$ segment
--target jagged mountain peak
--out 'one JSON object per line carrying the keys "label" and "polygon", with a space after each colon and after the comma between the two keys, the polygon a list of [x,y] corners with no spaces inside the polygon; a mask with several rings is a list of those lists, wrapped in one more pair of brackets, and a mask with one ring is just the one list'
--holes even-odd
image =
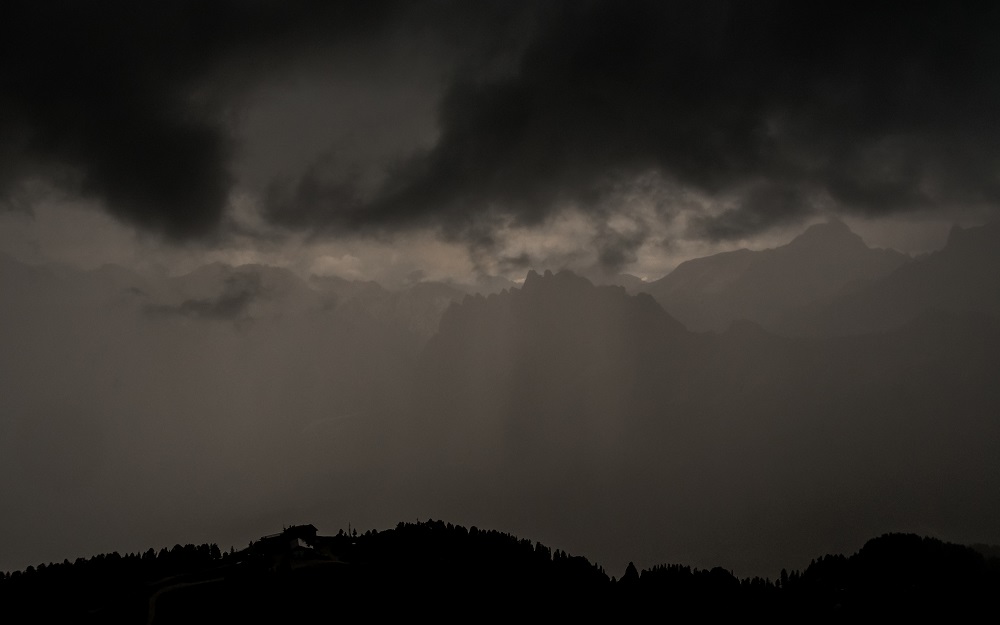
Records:
{"label": "jagged mountain peak", "polygon": [[647,294],[630,295],[621,286],[596,286],[587,279],[568,270],[539,272],[530,270],[521,288],[486,296],[468,296],[461,302],[454,303],[444,314],[438,336],[439,341],[459,331],[478,333],[489,327],[487,333],[495,338],[518,327],[514,334],[542,334],[551,338],[558,335],[592,343],[602,341],[609,336],[621,336],[643,331],[660,336],[679,336],[688,334],[682,324],[667,313]]}
{"label": "jagged mountain peak", "polygon": [[583,316],[607,309],[631,310],[636,313],[664,318],[682,330],[681,324],[664,311],[648,293],[629,294],[623,285],[595,285],[592,281],[569,270],[564,269],[554,273],[548,270],[541,274],[533,270],[529,271],[521,288],[514,297],[543,302],[550,306],[569,307],[574,310],[574,316]]}
{"label": "jagged mountain peak", "polygon": [[542,288],[550,288],[557,285],[564,289],[581,289],[594,288],[593,282],[569,270],[564,269],[554,273],[550,270],[546,269],[543,274],[539,274],[536,270],[529,270],[521,289],[524,292],[529,292],[535,289]]}
{"label": "jagged mountain peak", "polygon": [[817,248],[827,249],[836,248],[867,250],[868,247],[860,236],[851,230],[847,224],[838,219],[831,219],[826,222],[811,225],[801,234],[784,247],[794,249]]}

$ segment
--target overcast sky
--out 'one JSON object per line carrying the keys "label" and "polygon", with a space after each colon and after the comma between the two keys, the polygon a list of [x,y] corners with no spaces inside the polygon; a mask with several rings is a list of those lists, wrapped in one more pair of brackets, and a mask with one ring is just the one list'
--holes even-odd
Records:
{"label": "overcast sky", "polygon": [[95,266],[108,262],[175,274],[214,260],[279,264],[307,273],[397,281],[419,268],[427,278],[473,279],[482,273],[521,278],[529,267],[631,273],[655,279],[685,258],[743,246],[766,247],[785,242],[809,223],[839,214],[870,243],[916,253],[941,246],[950,223],[976,224],[994,218],[1000,188],[1000,62],[1000,8],[990,3],[838,2],[440,2],[4,2],[0,76],[0,251],[21,259]]}
{"label": "overcast sky", "polygon": [[[595,558],[618,575],[629,558],[774,574],[885,531],[910,530],[965,542],[998,542],[1000,431],[999,227],[950,230],[995,221],[1000,200],[1000,2],[309,0],[0,1],[0,568],[196,540],[237,546],[287,523],[311,522],[331,533],[428,517],[498,528]],[[913,253],[949,248],[916,260],[871,250],[840,224],[813,229],[794,246],[691,263],[645,295],[596,286],[561,269],[607,279],[622,271],[655,281],[683,260],[737,248],[784,246],[813,223],[839,218],[870,245]],[[388,292],[373,284],[298,279],[291,271],[210,263],[282,266],[300,275],[375,280],[390,288],[421,280],[459,281]],[[491,275],[522,281],[525,288],[466,299],[463,287]],[[127,266],[91,272],[9,263]]]}

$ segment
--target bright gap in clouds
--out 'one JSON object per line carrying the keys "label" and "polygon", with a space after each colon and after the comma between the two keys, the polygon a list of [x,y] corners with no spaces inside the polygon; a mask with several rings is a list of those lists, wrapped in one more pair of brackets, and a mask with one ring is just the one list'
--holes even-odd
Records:
{"label": "bright gap in clouds", "polygon": [[[394,288],[424,279],[473,284],[483,275],[494,275],[520,282],[528,269],[570,269],[599,280],[606,277],[600,264],[602,242],[609,246],[638,233],[619,270],[649,281],[658,279],[685,260],[740,248],[762,249],[784,245],[809,224],[825,219],[819,216],[809,222],[777,228],[753,238],[719,242],[684,237],[691,215],[703,213],[681,207],[664,219],[663,208],[634,197],[608,212],[603,222],[590,213],[568,207],[539,224],[528,226],[508,225],[497,230],[492,246],[476,248],[459,241],[450,241],[438,231],[425,228],[378,237],[349,236],[322,238],[277,231],[259,216],[256,197],[246,192],[232,198],[227,214],[237,227],[213,246],[190,243],[178,247],[120,222],[87,202],[51,200],[37,204],[33,215],[20,212],[0,212],[0,252],[30,264],[57,263],[90,270],[111,263],[143,273],[181,275],[209,263],[269,265],[288,268],[306,278],[335,276],[350,280],[373,280]],[[917,254],[942,248],[951,223],[932,216],[871,219],[849,217],[844,220],[871,245]],[[702,200],[696,211],[704,211],[708,200]]]}

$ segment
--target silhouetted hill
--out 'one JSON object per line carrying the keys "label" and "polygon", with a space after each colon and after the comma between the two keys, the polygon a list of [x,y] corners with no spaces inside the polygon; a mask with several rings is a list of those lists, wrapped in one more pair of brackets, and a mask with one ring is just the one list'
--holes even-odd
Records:
{"label": "silhouetted hill", "polygon": [[1000,314],[1000,222],[964,229],[958,226],[952,228],[944,249],[921,257],[883,277],[827,302],[819,302],[790,317],[788,327],[795,333],[818,335],[845,335],[882,331],[899,327],[920,314],[935,310],[959,313]]}
{"label": "silhouetted hill", "polygon": [[889,534],[869,541],[854,556],[828,555],[813,561],[803,573],[782,571],[778,578],[738,578],[725,568],[700,569],[678,564],[655,566],[640,573],[631,561],[619,582],[586,559],[502,532],[430,521],[398,524],[394,529],[318,537],[313,526],[294,526],[256,541],[243,550],[222,551],[214,544],[180,546],[125,555],[114,553],[0,574],[0,608],[3,618],[18,622],[185,623],[252,622],[310,622],[341,618],[429,618],[464,621],[503,618],[632,618],[657,614],[686,619],[755,618],[784,621],[883,618],[965,618],[989,609],[1000,584],[1000,570],[970,548],[913,535]]}
{"label": "silhouetted hill", "polygon": [[59,564],[44,564],[11,573],[0,573],[0,617],[13,622],[185,623],[260,622],[273,619],[283,622],[311,622],[338,617],[430,617],[465,620],[529,614],[582,615],[593,608],[603,608],[611,581],[601,568],[583,558],[493,530],[468,529],[438,521],[399,523],[395,529],[328,536],[300,534],[293,538],[294,527],[256,541],[243,550],[221,551],[217,545],[176,545],[170,549],[122,555],[116,552]]}
{"label": "silhouetted hill", "polygon": [[645,286],[644,290],[652,295],[669,312],[694,331],[723,330],[734,320],[748,319],[776,331],[782,332],[785,317],[802,306],[818,301],[824,301],[859,281],[876,279],[889,273],[907,262],[907,256],[891,250],[871,249],[842,222],[836,220],[823,224],[813,225],[787,245],[762,251],[739,250],[687,261],[666,276]]}
{"label": "silhouetted hill", "polygon": [[803,573],[782,584],[796,610],[807,610],[815,616],[848,620],[884,619],[947,620],[994,612],[995,606],[984,600],[1000,584],[1000,568],[990,564],[972,548],[912,534],[888,534],[868,541],[861,550],[849,557],[828,555],[813,561]]}

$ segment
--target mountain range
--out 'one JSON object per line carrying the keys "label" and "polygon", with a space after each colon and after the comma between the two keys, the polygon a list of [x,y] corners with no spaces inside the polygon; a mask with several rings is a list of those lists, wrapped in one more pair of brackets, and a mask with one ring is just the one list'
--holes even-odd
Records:
{"label": "mountain range", "polygon": [[735,320],[746,319],[780,332],[784,321],[804,306],[830,300],[862,283],[883,278],[909,261],[908,257],[895,251],[870,248],[841,221],[812,225],[802,234],[786,245],[760,251],[740,250],[687,261],[662,278],[644,287],[667,311],[695,331],[724,330]]}
{"label": "mountain range", "polygon": [[930,311],[1000,315],[1000,283],[994,278],[1000,271],[1000,222],[972,228],[953,227],[943,249],[914,259],[894,251],[870,248],[841,221],[813,225],[787,245],[755,252],[744,249],[687,261],[662,278],[642,286],[674,317],[694,331],[723,331],[736,321],[751,321],[779,334],[794,336],[848,336],[896,329]]}
{"label": "mountain range", "polygon": [[569,273],[529,275],[522,289],[483,298],[470,298],[450,309],[422,355],[418,387],[424,391],[419,430],[430,433],[431,448],[420,453],[437,459],[443,469],[428,484],[469,479],[491,516],[531,509],[550,532],[576,514],[576,528],[631,524],[641,536],[672,534],[677,540],[670,548],[722,554],[738,548],[752,561],[765,561],[778,543],[786,554],[822,537],[828,541],[860,528],[932,527],[947,535],[990,534],[986,519],[998,519],[1000,508],[993,505],[1000,448],[1000,392],[993,381],[1000,364],[1000,321],[977,313],[927,313],[888,333],[844,338],[805,339],[780,337],[750,322],[736,322],[721,334],[690,332],[646,296],[629,296],[621,287],[597,287]]}
{"label": "mountain range", "polygon": [[[354,521],[374,525],[382,519],[440,516],[558,540],[617,568],[626,555],[707,565],[724,560],[743,574],[762,573],[885,531],[915,531],[964,542],[997,542],[1000,415],[1000,326],[996,274],[1000,234],[995,225],[954,230],[943,250],[915,259],[868,248],[842,224],[816,225],[787,246],[764,252],[739,252],[678,267],[674,293],[729,292],[702,303],[738,302],[762,276],[786,275],[803,289],[774,288],[772,306],[748,306],[746,315],[713,311],[715,331],[694,331],[662,306],[665,295],[631,294],[619,286],[598,286],[570,272],[529,272],[522,286],[474,296],[454,285],[421,282],[401,291],[333,278],[305,280],[284,268],[212,265],[185,276],[151,278],[113,267],[82,273],[0,260],[0,370],[6,383],[0,401],[0,493],[11,509],[0,529],[21,538],[0,554],[0,562],[18,563],[119,544],[146,544],[182,527],[239,536],[248,523],[276,522],[290,512],[323,519],[347,509]],[[608,527],[630,527],[611,537]]]}

